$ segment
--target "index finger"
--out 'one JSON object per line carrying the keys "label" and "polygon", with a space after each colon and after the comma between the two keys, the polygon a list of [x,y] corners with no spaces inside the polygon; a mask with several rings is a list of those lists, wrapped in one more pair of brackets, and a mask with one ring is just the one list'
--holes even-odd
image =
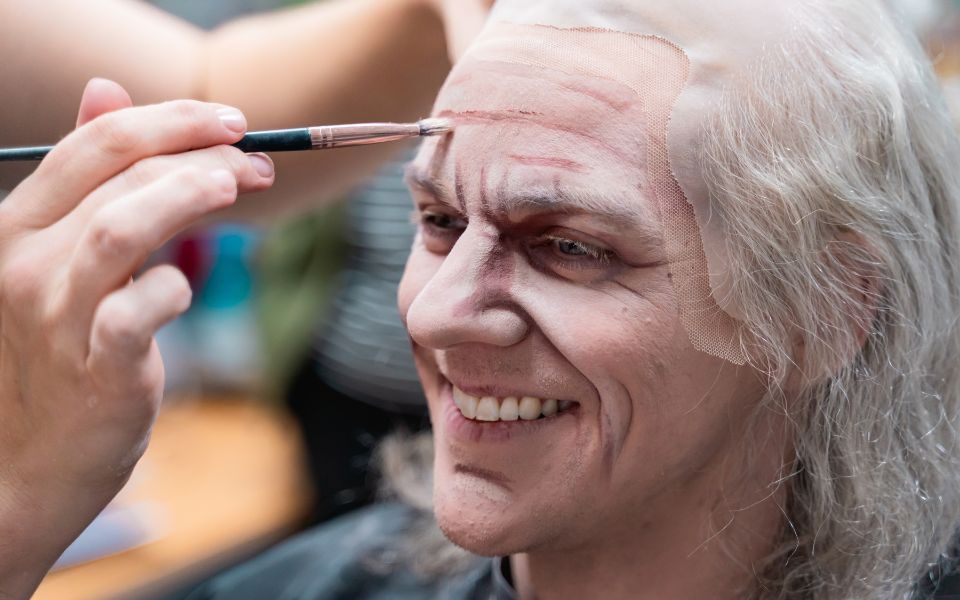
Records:
{"label": "index finger", "polygon": [[30,177],[21,184],[22,192],[19,197],[29,200],[16,209],[31,223],[37,226],[52,224],[70,212],[86,196],[104,182],[142,159],[152,156],[178,153],[238,141],[246,131],[246,120],[237,108],[188,100],[179,100],[149,106],[125,109],[103,115],[74,131],[55,147]]}

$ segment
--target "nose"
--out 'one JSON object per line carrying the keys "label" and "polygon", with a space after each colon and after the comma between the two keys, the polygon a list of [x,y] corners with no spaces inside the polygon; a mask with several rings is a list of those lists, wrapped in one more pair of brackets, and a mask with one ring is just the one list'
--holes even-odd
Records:
{"label": "nose", "polygon": [[476,343],[509,348],[526,338],[529,327],[527,319],[521,307],[515,302],[511,291],[515,281],[516,259],[497,235],[469,226],[443,260],[440,266],[410,304],[406,317],[408,331],[415,342],[422,346],[435,349],[444,349],[467,343]]}

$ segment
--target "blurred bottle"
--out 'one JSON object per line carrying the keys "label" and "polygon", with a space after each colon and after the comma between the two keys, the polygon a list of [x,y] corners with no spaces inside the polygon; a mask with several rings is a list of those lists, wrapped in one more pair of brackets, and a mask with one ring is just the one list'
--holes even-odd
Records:
{"label": "blurred bottle", "polygon": [[251,229],[235,226],[220,226],[209,230],[211,264],[206,278],[186,319],[192,331],[194,342],[193,356],[199,368],[204,388],[244,391],[255,389],[260,383],[261,364],[259,335],[255,313],[256,287],[253,264],[255,250],[260,240],[260,234]]}

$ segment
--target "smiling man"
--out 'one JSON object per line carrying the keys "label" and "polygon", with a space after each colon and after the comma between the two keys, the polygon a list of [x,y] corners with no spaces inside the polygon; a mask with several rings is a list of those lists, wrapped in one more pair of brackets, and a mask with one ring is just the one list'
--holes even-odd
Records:
{"label": "smiling man", "polygon": [[[766,487],[778,478],[787,453],[783,435],[762,447],[764,459],[751,465],[743,439],[752,413],[764,394],[763,379],[756,371],[695,350],[683,328],[658,204],[671,176],[666,161],[666,125],[688,67],[680,49],[659,38],[611,31],[515,25],[491,28],[450,78],[438,102],[436,112],[457,122],[456,134],[437,144],[426,144],[409,173],[422,225],[400,290],[400,306],[413,341],[436,432],[435,505],[440,526],[458,544],[477,553],[507,555],[537,548],[522,560],[533,576],[548,575],[537,588],[542,593],[590,593],[579,585],[628,571],[636,584],[659,579],[711,537],[708,512],[744,508],[737,521],[751,528],[731,528],[710,545],[737,537],[763,555],[782,516],[775,500],[783,494]],[[660,597],[693,597],[681,591],[732,586],[730,564],[699,561],[700,568],[660,589]],[[767,426],[783,432],[782,416],[769,415]],[[660,89],[660,94],[639,94],[638,89]],[[564,59],[584,58],[588,67]]]}
{"label": "smiling man", "polygon": [[[812,0],[789,4],[736,0],[713,3],[594,0],[500,1],[484,34],[455,68],[436,103],[435,113],[456,123],[451,136],[426,142],[408,172],[420,228],[398,296],[435,427],[431,509],[446,538],[474,555],[501,558],[452,562],[424,537],[414,510],[390,503],[330,525],[210,585],[206,595],[232,598],[253,593],[300,598],[354,596],[474,598],[904,598],[929,594],[949,568],[960,511],[957,433],[960,271],[960,147],[920,47],[879,0]],[[388,452],[388,467],[403,461]]]}

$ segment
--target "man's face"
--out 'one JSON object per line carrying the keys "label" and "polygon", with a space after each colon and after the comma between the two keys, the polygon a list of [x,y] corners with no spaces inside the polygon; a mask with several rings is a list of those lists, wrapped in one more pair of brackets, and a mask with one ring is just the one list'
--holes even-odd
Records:
{"label": "man's face", "polygon": [[[453,119],[456,132],[443,140],[427,142],[409,171],[420,227],[399,292],[400,310],[413,341],[417,365],[429,403],[436,440],[435,507],[440,526],[457,543],[479,554],[501,554],[589,543],[600,535],[609,542],[634,525],[670,518],[717,500],[723,464],[738,456],[745,420],[764,392],[757,374],[693,350],[681,325],[654,192],[669,169],[664,163],[662,124],[675,97],[643,96],[632,86],[608,77],[510,60],[510,44],[471,54],[459,65],[439,97],[435,114]],[[621,33],[603,32],[592,38],[617,47]],[[546,35],[554,44],[562,33],[531,28],[527,36]],[[657,82],[656,68],[642,76]],[[658,68],[682,68],[659,61]]]}

